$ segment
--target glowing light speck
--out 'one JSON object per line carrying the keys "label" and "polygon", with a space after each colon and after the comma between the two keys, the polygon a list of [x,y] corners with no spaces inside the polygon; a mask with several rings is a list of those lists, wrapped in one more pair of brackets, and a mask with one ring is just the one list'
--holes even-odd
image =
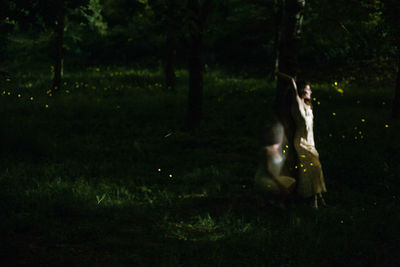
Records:
{"label": "glowing light speck", "polygon": [[389,128],[389,125],[387,124],[384,126],[387,128]]}

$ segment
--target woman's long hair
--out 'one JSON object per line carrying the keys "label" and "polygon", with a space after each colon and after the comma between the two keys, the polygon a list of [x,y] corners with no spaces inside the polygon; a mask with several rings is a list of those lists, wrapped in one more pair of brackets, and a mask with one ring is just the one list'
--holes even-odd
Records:
{"label": "woman's long hair", "polygon": [[[305,92],[305,89],[308,84],[310,87],[310,83],[304,80],[300,80],[297,82],[296,83],[298,94],[300,97],[301,98],[302,98]],[[312,99],[310,99],[310,106],[312,110],[313,106],[312,103]]]}

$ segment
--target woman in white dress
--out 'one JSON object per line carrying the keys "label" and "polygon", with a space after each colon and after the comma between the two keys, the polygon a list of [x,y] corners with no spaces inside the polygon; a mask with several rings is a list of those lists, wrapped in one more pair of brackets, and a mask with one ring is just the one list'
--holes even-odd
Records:
{"label": "woman in white dress", "polygon": [[311,100],[311,96],[312,92],[308,83],[303,82],[296,83],[293,77],[283,73],[278,72],[279,75],[290,80],[292,84],[293,92],[292,90],[293,99],[291,107],[291,114],[295,122],[295,131],[293,143],[298,157],[298,165],[294,167],[299,170],[299,174],[297,191],[300,196],[305,198],[314,197],[313,202],[313,207],[318,208],[318,199],[323,206],[325,203],[322,193],[327,192],[318,152],[315,147],[313,129],[313,114]]}

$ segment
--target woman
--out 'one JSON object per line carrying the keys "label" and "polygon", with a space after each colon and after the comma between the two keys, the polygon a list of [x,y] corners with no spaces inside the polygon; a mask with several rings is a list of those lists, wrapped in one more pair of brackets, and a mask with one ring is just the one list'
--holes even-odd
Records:
{"label": "woman", "polygon": [[308,83],[302,82],[296,83],[293,77],[283,73],[277,72],[280,76],[288,79],[291,81],[293,90],[293,102],[291,108],[291,113],[295,122],[294,146],[298,157],[298,166],[295,167],[299,169],[298,189],[297,190],[299,195],[305,198],[314,197],[313,202],[313,207],[318,208],[318,199],[323,206],[325,203],[322,193],[326,192],[326,188],[321,164],[319,158],[319,154],[315,147],[313,129],[313,116],[311,100],[311,96],[312,92]]}
{"label": "woman", "polygon": [[285,176],[281,176],[281,171],[285,158],[282,152],[282,146],[284,138],[284,130],[282,124],[277,121],[279,120],[272,120],[269,125],[265,126],[263,134],[264,146],[262,150],[262,159],[255,176],[255,188],[261,196],[262,204],[266,202],[278,208],[283,209],[285,208],[285,203],[286,199],[295,186],[295,179]]}

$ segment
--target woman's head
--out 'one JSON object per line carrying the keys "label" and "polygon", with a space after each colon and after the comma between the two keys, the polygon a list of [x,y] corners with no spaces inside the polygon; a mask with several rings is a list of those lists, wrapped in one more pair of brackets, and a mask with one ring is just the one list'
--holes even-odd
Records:
{"label": "woman's head", "polygon": [[300,98],[302,98],[307,105],[311,105],[311,96],[312,92],[310,86],[311,85],[307,82],[302,80],[302,81],[297,82],[297,87]]}
{"label": "woman's head", "polygon": [[263,137],[264,141],[264,145],[269,146],[269,145],[280,144],[283,142],[284,132],[284,128],[282,124],[275,118],[273,118],[268,124],[264,126]]}

